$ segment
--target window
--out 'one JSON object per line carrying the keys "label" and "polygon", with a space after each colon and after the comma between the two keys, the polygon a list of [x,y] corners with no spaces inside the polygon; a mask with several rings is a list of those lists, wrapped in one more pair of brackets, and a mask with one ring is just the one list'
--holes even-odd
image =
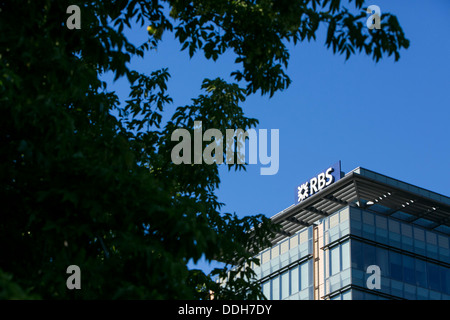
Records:
{"label": "window", "polygon": [[261,264],[263,264],[269,262],[270,258],[270,250],[268,250],[262,253],[262,259]]}
{"label": "window", "polygon": [[380,266],[381,274],[385,277],[390,277],[389,266],[389,251],[385,249],[378,247],[376,247],[376,265]]}
{"label": "window", "polygon": [[402,236],[407,237],[412,237],[412,226],[409,224],[405,223],[401,223]]}
{"label": "window", "polygon": [[350,267],[350,248],[349,241],[347,241],[341,245],[342,253],[342,270],[344,270]]}
{"label": "window", "polygon": [[389,230],[389,234],[390,244],[395,246],[399,246],[400,244],[400,225],[397,221],[390,219],[388,225]]}
{"label": "window", "polygon": [[440,291],[441,289],[440,273],[439,266],[433,263],[428,262],[427,265],[427,269],[429,289],[436,291]]}
{"label": "window", "polygon": [[362,213],[362,219],[364,224],[367,225],[374,226],[374,215],[371,213],[364,211]]}
{"label": "window", "polygon": [[363,270],[366,270],[369,265],[378,265],[378,263],[376,261],[376,247],[372,245],[365,244],[364,246],[363,244],[363,252],[362,250],[363,256]]}
{"label": "window", "polygon": [[312,285],[311,281],[312,277],[311,261],[310,259],[303,262],[299,265],[297,265],[272,278],[261,283],[263,295],[270,300],[276,300],[285,299],[292,295],[300,293],[300,299],[309,297],[309,292],[306,290],[302,292],[302,290],[306,289]]}
{"label": "window", "polygon": [[300,234],[300,244],[302,244],[306,242],[307,242],[308,238],[308,231],[306,230],[301,233]]}
{"label": "window", "polygon": [[290,270],[290,279],[291,295],[297,293],[299,290],[299,266],[296,266]]}
{"label": "window", "polygon": [[329,249],[329,264],[330,276],[340,272],[350,267],[350,247],[349,240],[343,243],[333,247]]}
{"label": "window", "polygon": [[330,248],[330,269],[331,275],[333,275],[339,272],[340,272],[340,247],[338,246],[334,246],[336,247]]}
{"label": "window", "polygon": [[411,251],[413,250],[413,246],[412,229],[411,225],[405,223],[401,223],[401,231],[402,235],[401,239],[402,245],[402,249],[409,251]]}
{"label": "window", "polygon": [[438,238],[439,249],[440,259],[446,261],[444,262],[450,263],[450,252],[449,248],[448,237],[444,237],[439,235]]}
{"label": "window", "polygon": [[282,274],[281,275],[281,299],[285,299],[286,298],[290,295],[289,291],[289,271],[287,271]]}
{"label": "window", "polygon": [[363,270],[363,262],[362,247],[362,243],[358,241],[352,240],[351,241],[351,250],[352,264],[352,268],[359,270]]}
{"label": "window", "polygon": [[390,270],[391,278],[397,280],[402,281],[402,262],[401,255],[398,253],[391,251],[389,253],[390,266]]}
{"label": "window", "polygon": [[375,234],[375,230],[374,215],[371,213],[364,211],[362,213],[362,218],[363,224],[362,228],[363,232],[363,237],[373,240],[374,240]]}
{"label": "window", "polygon": [[450,295],[450,270],[447,268],[442,266],[440,267],[441,271],[441,278],[442,292],[443,292],[448,295]]}
{"label": "window", "polygon": [[385,243],[388,242],[387,220],[387,219],[388,218],[377,215],[375,216],[376,232],[376,240],[379,242]]}
{"label": "window", "polygon": [[271,280],[267,280],[269,281],[263,282],[262,287],[262,291],[265,297],[270,300],[271,298],[270,281]]}
{"label": "window", "polygon": [[289,248],[289,241],[287,240],[285,241],[282,243],[281,242],[280,249],[280,254],[283,254],[287,252]]}
{"label": "window", "polygon": [[427,288],[427,279],[426,266],[426,262],[422,260],[418,259],[416,259],[415,264],[416,282],[418,286],[425,288]]}
{"label": "window", "polygon": [[309,250],[308,232],[307,230],[300,233],[299,237],[300,241],[300,245],[299,247],[301,254],[301,256],[308,254]]}
{"label": "window", "polygon": [[419,254],[424,255],[426,255],[426,250],[425,235],[425,231],[422,229],[418,227],[414,227],[413,232],[414,230],[414,251]]}
{"label": "window", "polygon": [[271,253],[272,259],[276,258],[279,254],[279,245],[276,245],[276,246],[272,248]]}
{"label": "window", "polygon": [[414,261],[415,259],[409,256],[403,255],[403,280],[408,283],[411,284],[415,284],[416,280],[415,282]]}
{"label": "window", "polygon": [[271,280],[272,284],[272,300],[279,300],[280,298],[280,277],[278,276]]}
{"label": "window", "polygon": [[343,209],[340,213],[340,219],[341,223],[348,220],[349,218],[349,210],[350,209],[347,208]]}
{"label": "window", "polygon": [[339,223],[339,214],[337,213],[333,215],[329,218],[330,229],[338,225]]}
{"label": "window", "polygon": [[296,235],[290,238],[290,249],[292,249],[298,246],[298,235]]}
{"label": "window", "polygon": [[426,238],[427,256],[431,257],[432,258],[437,258],[438,247],[437,246],[437,235],[434,233],[430,231],[427,231],[426,234]]}
{"label": "window", "polygon": [[309,285],[309,273],[308,260],[300,265],[300,276],[301,290],[306,289]]}

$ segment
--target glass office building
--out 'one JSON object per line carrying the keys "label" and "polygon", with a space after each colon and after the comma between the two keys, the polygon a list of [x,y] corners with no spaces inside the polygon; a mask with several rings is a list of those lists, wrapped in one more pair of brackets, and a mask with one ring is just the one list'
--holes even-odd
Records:
{"label": "glass office building", "polygon": [[[282,230],[277,234],[272,246],[257,254],[261,264],[252,266],[267,298],[272,300],[287,299],[323,300],[394,299],[450,299],[450,198],[359,167],[345,175],[341,172],[339,163],[339,177],[333,180],[330,175],[327,181],[322,174],[322,188],[311,189],[308,195],[298,186],[299,198],[295,204],[272,217],[273,221],[281,224]],[[321,179],[320,175],[309,181],[311,186]]]}

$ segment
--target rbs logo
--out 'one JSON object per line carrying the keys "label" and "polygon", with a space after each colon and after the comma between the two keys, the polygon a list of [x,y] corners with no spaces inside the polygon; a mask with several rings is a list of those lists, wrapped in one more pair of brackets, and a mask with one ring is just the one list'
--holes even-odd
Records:
{"label": "rbs logo", "polygon": [[340,161],[338,163],[330,167],[325,171],[320,173],[316,176],[312,178],[308,181],[298,186],[296,192],[296,203],[301,202],[314,194],[320,191],[334,182],[340,179]]}

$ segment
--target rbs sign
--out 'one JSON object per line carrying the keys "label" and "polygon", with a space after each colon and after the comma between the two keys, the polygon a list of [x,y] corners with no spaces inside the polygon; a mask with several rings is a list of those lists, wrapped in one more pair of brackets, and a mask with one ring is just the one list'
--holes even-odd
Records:
{"label": "rbs sign", "polygon": [[331,166],[327,169],[304,183],[298,186],[295,191],[295,204],[297,204],[323,189],[341,178],[341,174],[340,161],[335,164]]}

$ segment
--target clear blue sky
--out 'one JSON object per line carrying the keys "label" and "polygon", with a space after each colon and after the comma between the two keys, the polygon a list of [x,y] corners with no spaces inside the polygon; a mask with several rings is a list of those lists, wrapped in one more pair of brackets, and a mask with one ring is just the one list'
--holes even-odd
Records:
{"label": "clear blue sky", "polygon": [[[240,216],[258,214],[272,216],[294,203],[294,188],[338,160],[342,160],[342,170],[346,173],[360,166],[445,195],[450,194],[450,0],[374,0],[366,3],[379,5],[382,14],[388,12],[396,15],[410,42],[410,49],[402,51],[400,60],[395,63],[393,57],[383,59],[377,63],[364,54],[356,54],[346,61],[344,56],[335,55],[324,46],[324,33],[320,34],[316,42],[302,43],[290,48],[291,57],[287,71],[293,82],[286,91],[277,93],[272,99],[258,95],[249,97],[243,106],[247,116],[259,119],[259,129],[279,129],[280,137],[279,171],[276,175],[264,176],[259,174],[260,164],[248,166],[247,172],[228,172],[224,165],[221,169],[221,183],[218,192],[219,200],[226,204],[224,211],[235,212]],[[165,34],[157,51],[149,53],[144,60],[133,60],[132,67],[149,73],[157,68],[168,67],[170,72],[169,91],[175,103],[165,109],[169,118],[176,106],[189,104],[191,99],[199,94],[203,78],[228,77],[229,73],[237,69],[233,62],[235,56],[227,55],[215,62],[205,60],[201,53],[190,59],[187,52],[180,52],[180,46],[174,39],[173,34]],[[142,41],[148,36],[145,28],[132,29],[130,36],[133,41]],[[127,87],[125,81],[118,81],[113,87],[119,93],[126,92]]]}

